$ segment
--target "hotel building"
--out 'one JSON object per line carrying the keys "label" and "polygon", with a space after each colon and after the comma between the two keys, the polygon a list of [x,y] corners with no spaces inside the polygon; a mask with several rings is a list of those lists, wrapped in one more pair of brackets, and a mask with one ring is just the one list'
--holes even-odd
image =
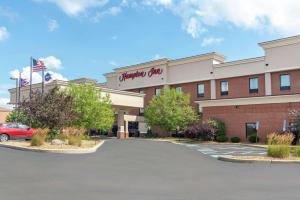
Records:
{"label": "hotel building", "polygon": [[[102,87],[143,94],[145,107],[147,106],[154,95],[159,95],[162,88],[174,88],[177,90],[190,95],[190,100],[191,104],[201,115],[203,120],[211,118],[217,118],[225,122],[228,136],[238,136],[245,141],[248,135],[256,130],[260,138],[264,140],[267,134],[273,131],[281,131],[287,127],[290,123],[289,112],[294,109],[300,109],[300,36],[286,38],[260,43],[259,45],[264,51],[264,56],[230,62],[226,62],[224,56],[214,52],[180,59],[172,60],[166,58],[130,66],[123,67],[115,69],[113,72],[105,74],[107,82]],[[143,114],[145,108],[134,108],[124,111],[129,116],[140,116],[131,119],[134,121],[144,123]],[[162,136],[166,136],[166,133],[158,132]],[[145,126],[140,133],[145,133]]]}

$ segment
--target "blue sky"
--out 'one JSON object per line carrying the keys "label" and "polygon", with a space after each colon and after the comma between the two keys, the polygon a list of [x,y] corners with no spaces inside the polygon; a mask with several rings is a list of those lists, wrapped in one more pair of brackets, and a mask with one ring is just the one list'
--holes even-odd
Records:
{"label": "blue sky", "polygon": [[[5,104],[8,99],[7,89],[14,86],[14,82],[9,79],[11,75],[15,76],[19,69],[25,78],[29,75],[27,68],[30,56],[43,59],[54,77],[61,79],[73,79],[83,77],[93,78],[101,82],[105,81],[103,73],[110,72],[113,68],[147,61],[163,57],[171,58],[180,58],[215,51],[225,55],[228,61],[264,55],[257,43],[282,37],[300,34],[300,24],[299,17],[300,3],[296,0],[248,0],[221,0],[217,1],[205,0],[78,0],[24,0],[20,1],[0,0],[0,104]],[[37,82],[41,79],[37,74],[34,77]]]}

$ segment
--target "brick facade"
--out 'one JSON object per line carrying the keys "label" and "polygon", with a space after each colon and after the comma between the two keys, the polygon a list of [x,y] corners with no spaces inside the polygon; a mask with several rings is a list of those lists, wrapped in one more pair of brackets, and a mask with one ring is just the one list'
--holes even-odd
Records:
{"label": "brick facade", "polygon": [[289,123],[289,112],[294,109],[300,109],[300,103],[282,103],[280,104],[272,104],[256,105],[234,106],[212,107],[203,108],[203,119],[206,120],[210,118],[216,118],[221,120],[225,123],[227,135],[230,137],[232,136],[236,136],[240,137],[243,141],[246,141],[246,123],[252,123],[259,122],[259,127],[258,134],[262,142],[264,142],[266,138],[267,134],[271,133],[274,131],[282,131],[284,119]]}
{"label": "brick facade", "polygon": [[[216,95],[217,99],[230,98],[252,97],[257,96],[264,96],[265,94],[265,79],[264,74],[257,74],[259,75],[255,75],[238,77],[224,79],[220,79],[216,80]],[[249,79],[251,78],[258,78],[258,93],[250,93],[249,90]],[[228,81],[228,95],[221,96],[221,81]]]}

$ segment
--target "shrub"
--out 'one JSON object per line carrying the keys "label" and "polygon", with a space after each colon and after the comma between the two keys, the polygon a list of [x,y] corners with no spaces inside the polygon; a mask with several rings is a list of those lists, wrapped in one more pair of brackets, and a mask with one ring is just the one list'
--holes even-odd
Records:
{"label": "shrub", "polygon": [[219,135],[216,137],[216,141],[219,142],[227,142],[229,140],[227,136],[223,135]]}
{"label": "shrub", "polygon": [[214,140],[214,139],[216,136],[216,131],[213,127],[208,124],[196,124],[187,128],[184,133],[185,137],[193,139],[200,139],[205,141],[209,141]]}
{"label": "shrub", "polygon": [[39,146],[43,145],[47,136],[49,132],[49,129],[45,128],[46,129],[39,129],[35,130],[31,139],[31,146]]}
{"label": "shrub", "polygon": [[255,143],[259,142],[259,137],[255,134],[248,136],[248,141],[251,143]]}
{"label": "shrub", "polygon": [[42,146],[44,144],[45,140],[41,137],[37,135],[33,135],[31,139],[31,141],[30,145],[33,146]]}
{"label": "shrub", "polygon": [[146,138],[157,138],[158,136],[158,134],[154,133],[153,133],[151,129],[148,129],[146,134],[143,136]]}
{"label": "shrub", "polygon": [[289,157],[290,149],[291,148],[287,145],[268,145],[268,149],[267,150],[268,156],[276,158],[285,158]]}
{"label": "shrub", "polygon": [[298,146],[294,148],[293,156],[294,155],[296,157],[300,157],[300,146]]}
{"label": "shrub", "polygon": [[277,134],[279,133],[272,133],[268,135],[267,138],[268,145],[291,145],[291,143],[292,143],[294,139],[294,135],[291,133]]}
{"label": "shrub", "polygon": [[231,139],[230,139],[232,143],[239,143],[240,142],[240,138],[238,137],[231,137]]}
{"label": "shrub", "polygon": [[60,133],[61,134],[57,134],[54,138],[55,139],[62,140],[60,141],[65,141],[69,138],[65,135]]}
{"label": "shrub", "polygon": [[226,135],[226,132],[225,123],[218,119],[210,119],[206,121],[206,125],[207,124],[212,127],[216,130],[216,134],[219,135]]}
{"label": "shrub", "polygon": [[82,142],[82,140],[80,136],[69,136],[68,139],[68,144],[74,146],[81,146]]}
{"label": "shrub", "polygon": [[82,128],[68,127],[62,130],[62,134],[66,136],[66,137],[75,136],[83,137],[86,133],[86,129]]}

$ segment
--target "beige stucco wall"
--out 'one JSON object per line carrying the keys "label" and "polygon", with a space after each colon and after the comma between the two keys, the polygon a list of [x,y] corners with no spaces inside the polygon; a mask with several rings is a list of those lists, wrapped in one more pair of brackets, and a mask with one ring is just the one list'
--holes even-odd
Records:
{"label": "beige stucco wall", "polygon": [[[110,85],[117,86],[117,89],[123,90],[127,90],[137,88],[137,86],[140,88],[144,87],[148,87],[160,85],[164,85],[166,82],[166,77],[167,69],[165,64],[161,64],[159,65],[154,65],[149,67],[143,68],[143,67],[137,70],[132,70],[117,72],[117,76],[113,78],[107,80],[108,82],[110,81],[114,81],[117,83],[109,83],[108,86]],[[137,71],[142,72],[142,71],[146,73],[145,77],[137,77],[133,79],[128,79],[124,81],[120,81],[119,78],[124,73],[134,73]],[[148,72],[153,68],[162,70],[162,73],[153,75],[150,77],[148,76]]]}
{"label": "beige stucco wall", "polygon": [[217,79],[228,78],[232,77],[245,76],[259,74],[261,74],[265,72],[264,66],[265,64],[264,58],[262,57],[263,58],[251,59],[244,61],[238,61],[230,63],[221,64],[217,65],[214,66],[214,78]]}
{"label": "beige stucco wall", "polygon": [[5,122],[6,118],[9,113],[9,111],[1,111],[0,109],[0,122]]}
{"label": "beige stucco wall", "polygon": [[299,54],[300,50],[300,43],[296,43],[298,44],[293,44],[277,47],[269,48],[265,50],[266,56],[266,62],[270,66],[266,67],[266,71],[277,71],[289,69],[296,69],[300,67],[300,58]]}
{"label": "beige stucco wall", "polygon": [[208,59],[210,60],[207,60],[195,62],[180,64],[173,65],[169,65],[168,70],[168,80],[167,84],[175,84],[187,82],[192,82],[197,81],[208,80],[212,77],[211,73],[213,70],[213,59]]}

